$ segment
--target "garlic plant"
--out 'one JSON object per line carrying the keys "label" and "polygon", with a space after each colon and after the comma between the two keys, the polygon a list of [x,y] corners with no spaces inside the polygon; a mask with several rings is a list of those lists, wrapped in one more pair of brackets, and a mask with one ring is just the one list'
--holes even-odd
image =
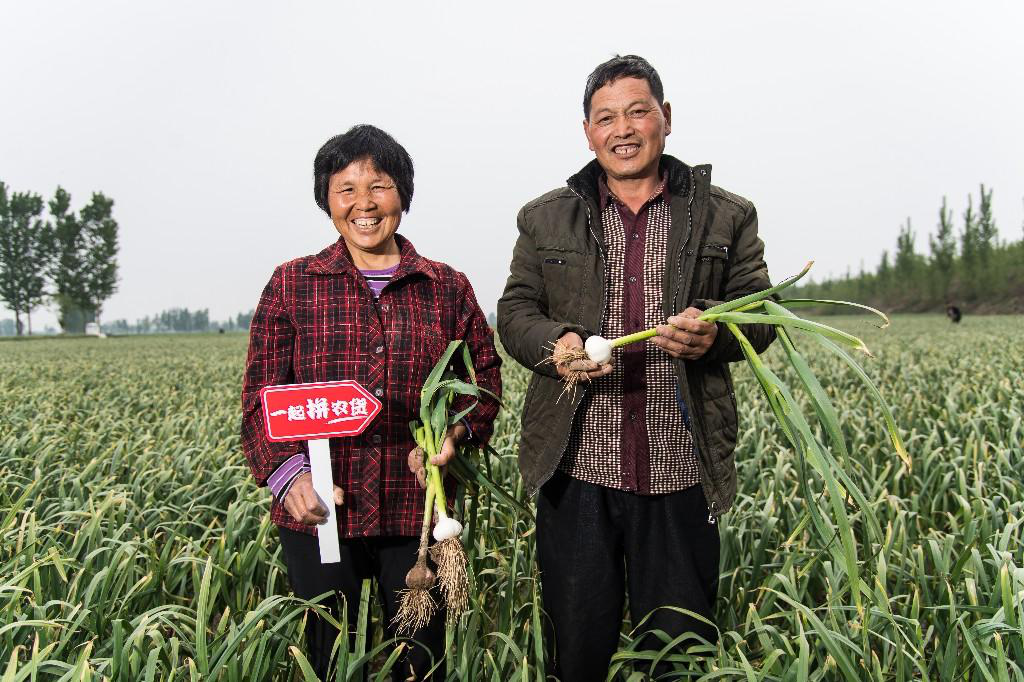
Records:
{"label": "garlic plant", "polygon": [[[444,354],[428,376],[421,390],[420,401],[420,419],[409,424],[417,445],[423,450],[426,475],[426,489],[423,524],[417,561],[408,575],[395,621],[400,632],[412,632],[428,623],[437,607],[429,593],[436,581],[445,600],[448,623],[454,623],[468,606],[468,563],[461,542],[462,525],[448,514],[448,505],[440,468],[432,463],[432,458],[440,452],[449,428],[456,424],[476,407],[481,392],[498,399],[494,394],[478,386],[469,350],[462,340],[450,342]],[[497,487],[461,457],[456,459],[458,477],[489,486]],[[449,409],[458,395],[466,395],[477,399],[468,407],[452,414]],[[460,347],[462,351],[459,357],[468,379],[462,380],[451,366],[453,358]],[[437,566],[436,578],[427,563],[427,551]],[[428,532],[432,522],[435,544],[428,548]]]}
{"label": "garlic plant", "polygon": [[[882,329],[890,322],[882,312],[864,305],[842,301],[807,299],[778,299],[777,294],[805,276],[813,263],[808,263],[800,273],[768,289],[709,308],[698,319],[710,322],[720,322],[738,341],[748,365],[754,374],[783,433],[800,458],[823,478],[827,492],[829,515],[815,505],[808,505],[804,525],[812,526],[820,541],[847,575],[852,596],[858,612],[862,612],[861,591],[868,588],[859,579],[858,548],[854,535],[849,502],[858,509],[862,520],[863,543],[869,546],[883,539],[882,530],[872,507],[841,463],[849,454],[836,411],[829,397],[795,346],[794,333],[800,332],[842,359],[864,385],[871,402],[880,409],[893,450],[910,472],[911,460],[899,436],[893,415],[878,389],[846,350],[852,350],[871,355],[865,343],[855,336],[821,323],[799,317],[791,310],[809,306],[837,305],[848,306],[872,313],[880,318]],[[831,447],[827,447],[800,410],[789,387],[762,361],[739,327],[746,324],[769,324],[774,326],[787,358],[804,390],[809,394],[818,421]],[[549,361],[566,370],[566,390],[570,392],[586,373],[570,370],[570,364],[583,358],[602,363],[609,361],[614,348],[649,339],[657,334],[656,327],[614,339],[590,336],[581,350],[556,346]],[[813,499],[814,495],[807,489],[807,477],[802,477],[805,499]]]}

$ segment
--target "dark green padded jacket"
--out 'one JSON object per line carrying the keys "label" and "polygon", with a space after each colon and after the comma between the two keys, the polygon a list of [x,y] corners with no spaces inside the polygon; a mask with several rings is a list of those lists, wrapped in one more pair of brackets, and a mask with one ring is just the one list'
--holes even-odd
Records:
{"label": "dark green padded jacket", "polygon": [[[517,216],[519,234],[504,292],[498,304],[498,332],[506,351],[533,372],[523,408],[519,456],[520,471],[531,494],[552,476],[566,448],[574,416],[587,388],[582,384],[572,400],[559,397],[563,387],[553,367],[540,363],[549,353],[550,344],[567,331],[575,331],[583,338],[600,333],[605,303],[605,244],[597,201],[599,177],[603,171],[595,159],[567,181],[567,185],[527,203]],[[753,203],[710,184],[710,165],[689,166],[665,154],[660,164],[668,176],[672,220],[663,288],[663,310],[666,318],[691,306],[702,309],[770,287]],[[737,342],[722,324],[708,354],[696,361],[675,361],[680,393],[688,408],[697,451],[702,487],[713,517],[728,511],[737,493],[734,454],[738,430],[736,402],[728,363],[744,359]],[[770,326],[744,325],[743,331],[760,354],[776,336]]]}

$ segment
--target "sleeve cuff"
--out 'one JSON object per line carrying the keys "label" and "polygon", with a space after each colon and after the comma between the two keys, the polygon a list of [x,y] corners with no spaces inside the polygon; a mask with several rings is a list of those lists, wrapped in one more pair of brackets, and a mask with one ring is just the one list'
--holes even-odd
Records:
{"label": "sleeve cuff", "polygon": [[283,500],[295,479],[301,474],[311,470],[307,453],[297,453],[281,464],[267,480],[267,484],[275,498],[279,501]]}

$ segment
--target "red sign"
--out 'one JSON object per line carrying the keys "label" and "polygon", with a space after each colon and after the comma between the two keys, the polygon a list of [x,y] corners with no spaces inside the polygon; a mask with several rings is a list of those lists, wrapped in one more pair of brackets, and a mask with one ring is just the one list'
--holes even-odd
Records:
{"label": "red sign", "polygon": [[308,440],[341,436],[353,436],[362,432],[383,408],[381,402],[355,380],[331,382],[268,386],[260,391],[268,440],[276,441]]}

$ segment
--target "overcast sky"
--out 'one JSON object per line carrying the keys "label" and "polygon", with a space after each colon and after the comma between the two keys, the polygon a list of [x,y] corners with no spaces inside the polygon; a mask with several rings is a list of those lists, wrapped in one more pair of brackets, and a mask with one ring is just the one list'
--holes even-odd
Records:
{"label": "overcast sky", "polygon": [[[818,278],[876,264],[882,250],[893,247],[899,225],[910,216],[923,252],[944,194],[959,215],[981,182],[994,188],[995,213],[1003,238],[1020,239],[1024,218],[1024,2],[786,2],[388,3],[300,2],[3,2],[0,29],[0,178],[13,189],[51,195],[58,183],[70,191],[77,209],[97,190],[113,198],[120,229],[120,291],[105,304],[103,318],[136,318],[171,307],[208,308],[215,320],[252,308],[276,264],[319,250],[338,236],[312,199],[311,165],[316,149],[329,137],[363,121],[385,128],[410,151],[416,166],[416,197],[399,230],[424,254],[468,273],[484,311],[493,311],[507,275],[519,206],[556,186],[592,158],[582,133],[581,89],[591,68],[618,52],[643,54],[660,71],[674,119],[666,151],[690,163],[712,163],[714,183],[756,202],[772,278],[785,278],[813,258]],[[56,318],[41,311],[33,317],[36,330]]]}

